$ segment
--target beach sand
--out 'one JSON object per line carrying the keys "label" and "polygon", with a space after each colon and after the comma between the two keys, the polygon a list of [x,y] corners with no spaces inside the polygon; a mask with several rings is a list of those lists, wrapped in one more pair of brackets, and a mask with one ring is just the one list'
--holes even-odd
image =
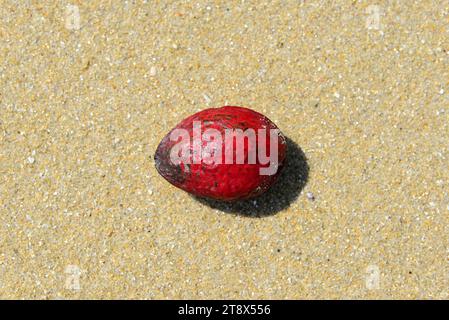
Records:
{"label": "beach sand", "polygon": [[[225,4],[218,1],[0,1],[0,298],[67,299],[162,299],[173,298],[190,299],[221,298],[244,299],[348,298],[379,299],[419,298],[448,299],[449,277],[449,3],[445,1],[238,1]],[[224,105],[247,106],[270,117],[289,139],[289,167],[269,195],[237,207],[200,201],[171,185],[157,174],[152,157],[161,138],[183,118],[200,110]]]}

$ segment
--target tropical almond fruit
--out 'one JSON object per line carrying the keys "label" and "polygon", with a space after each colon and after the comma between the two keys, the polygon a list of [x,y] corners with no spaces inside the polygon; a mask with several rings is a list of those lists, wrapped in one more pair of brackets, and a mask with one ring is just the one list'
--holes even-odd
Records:
{"label": "tropical almond fruit", "polygon": [[183,120],[164,137],[158,146],[154,157],[157,171],[169,182],[179,188],[196,196],[227,201],[252,198],[258,196],[268,190],[278,177],[285,161],[287,149],[286,139],[274,123],[264,115],[247,108],[232,106],[207,109],[194,114]]}

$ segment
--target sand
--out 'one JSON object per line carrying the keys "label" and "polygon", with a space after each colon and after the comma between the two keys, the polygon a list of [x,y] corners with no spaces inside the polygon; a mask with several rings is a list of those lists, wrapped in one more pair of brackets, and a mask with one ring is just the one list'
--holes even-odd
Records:
{"label": "sand", "polygon": [[[218,1],[0,1],[0,298],[67,299],[120,298],[131,299],[206,298],[257,299],[338,298],[388,299],[411,298],[449,299],[449,274],[449,37],[449,3],[445,1],[238,1],[225,4]],[[234,207],[200,201],[172,186],[157,174],[152,157],[161,138],[184,117],[209,106],[242,105],[268,115],[289,138],[291,164],[271,193],[261,199]]]}

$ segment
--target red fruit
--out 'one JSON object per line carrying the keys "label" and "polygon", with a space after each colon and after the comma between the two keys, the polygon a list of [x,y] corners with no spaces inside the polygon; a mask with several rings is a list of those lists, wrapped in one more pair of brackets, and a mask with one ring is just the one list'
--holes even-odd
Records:
{"label": "red fruit", "polygon": [[[263,115],[247,108],[231,106],[207,109],[190,116],[182,121],[163,138],[158,147],[155,154],[156,170],[169,182],[177,187],[197,196],[229,201],[255,197],[267,191],[277,179],[285,161],[287,147],[285,138],[273,122]],[[198,128],[194,129],[194,124],[201,124],[201,135],[198,135]],[[231,132],[238,136],[232,139]]]}

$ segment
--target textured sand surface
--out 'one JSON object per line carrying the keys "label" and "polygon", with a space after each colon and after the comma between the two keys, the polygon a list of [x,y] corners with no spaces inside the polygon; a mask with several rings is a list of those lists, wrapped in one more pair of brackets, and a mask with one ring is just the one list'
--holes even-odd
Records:
{"label": "textured sand surface", "polygon": [[[449,1],[239,1],[226,4],[216,1],[0,1],[0,298],[143,298],[449,298]],[[168,184],[156,172],[152,157],[159,141],[181,119],[206,107],[241,104],[268,115],[290,139],[295,160],[281,183],[268,197],[235,209],[201,202]]]}

